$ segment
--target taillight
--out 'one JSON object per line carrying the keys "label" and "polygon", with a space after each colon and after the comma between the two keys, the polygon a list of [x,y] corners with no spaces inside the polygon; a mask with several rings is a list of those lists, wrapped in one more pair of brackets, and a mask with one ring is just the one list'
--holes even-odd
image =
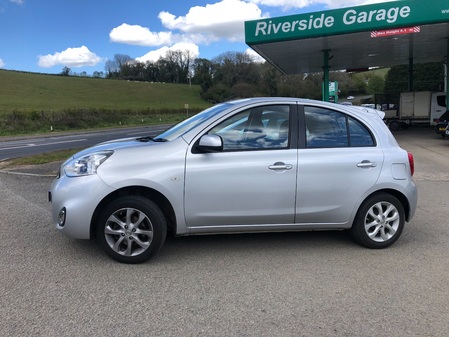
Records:
{"label": "taillight", "polygon": [[411,176],[415,175],[414,174],[415,167],[414,166],[414,158],[412,154],[413,153],[408,152],[408,156]]}

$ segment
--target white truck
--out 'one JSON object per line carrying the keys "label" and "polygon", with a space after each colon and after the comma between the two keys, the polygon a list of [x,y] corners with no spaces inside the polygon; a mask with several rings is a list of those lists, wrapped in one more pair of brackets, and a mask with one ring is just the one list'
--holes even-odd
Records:
{"label": "white truck", "polygon": [[418,92],[405,92],[400,94],[399,107],[395,107],[391,110],[391,106],[387,104],[383,109],[385,113],[385,120],[391,130],[397,130],[403,127],[407,127],[411,125],[429,125],[434,126],[437,120],[446,110],[446,93],[442,92],[422,91]]}

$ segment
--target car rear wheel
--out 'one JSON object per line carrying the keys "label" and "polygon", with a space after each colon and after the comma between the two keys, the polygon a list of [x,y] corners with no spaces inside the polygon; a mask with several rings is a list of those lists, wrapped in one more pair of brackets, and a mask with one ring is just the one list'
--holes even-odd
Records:
{"label": "car rear wheel", "polygon": [[140,196],[124,196],[115,200],[105,207],[99,220],[97,227],[97,236],[104,251],[115,260],[124,263],[140,263],[147,260],[161,248],[166,238],[167,228],[165,216],[158,206],[152,201]]}
{"label": "car rear wheel", "polygon": [[389,194],[381,193],[369,197],[360,207],[351,230],[352,237],[362,245],[369,248],[378,249],[385,248],[393,244],[400,236],[403,230],[405,221],[405,213],[402,205],[397,198]]}

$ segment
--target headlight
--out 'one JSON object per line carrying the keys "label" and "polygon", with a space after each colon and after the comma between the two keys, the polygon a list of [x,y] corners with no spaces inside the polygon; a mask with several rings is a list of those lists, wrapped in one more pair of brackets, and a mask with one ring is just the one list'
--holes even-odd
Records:
{"label": "headlight", "polygon": [[75,177],[96,174],[98,167],[107,159],[113,154],[113,151],[102,151],[83,156],[75,159],[70,160],[64,167],[64,171],[67,177]]}

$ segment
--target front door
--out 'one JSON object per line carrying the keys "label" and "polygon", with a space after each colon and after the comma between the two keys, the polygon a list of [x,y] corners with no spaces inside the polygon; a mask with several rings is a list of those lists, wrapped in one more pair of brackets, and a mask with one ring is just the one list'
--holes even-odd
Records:
{"label": "front door", "polygon": [[290,149],[291,114],[289,105],[271,105],[244,110],[237,113],[210,129],[207,133],[222,136],[224,146],[223,151],[212,153],[195,153],[189,149],[186,159],[185,186],[185,210],[186,222],[189,227],[264,224],[282,224],[294,222],[296,187],[297,149]]}

